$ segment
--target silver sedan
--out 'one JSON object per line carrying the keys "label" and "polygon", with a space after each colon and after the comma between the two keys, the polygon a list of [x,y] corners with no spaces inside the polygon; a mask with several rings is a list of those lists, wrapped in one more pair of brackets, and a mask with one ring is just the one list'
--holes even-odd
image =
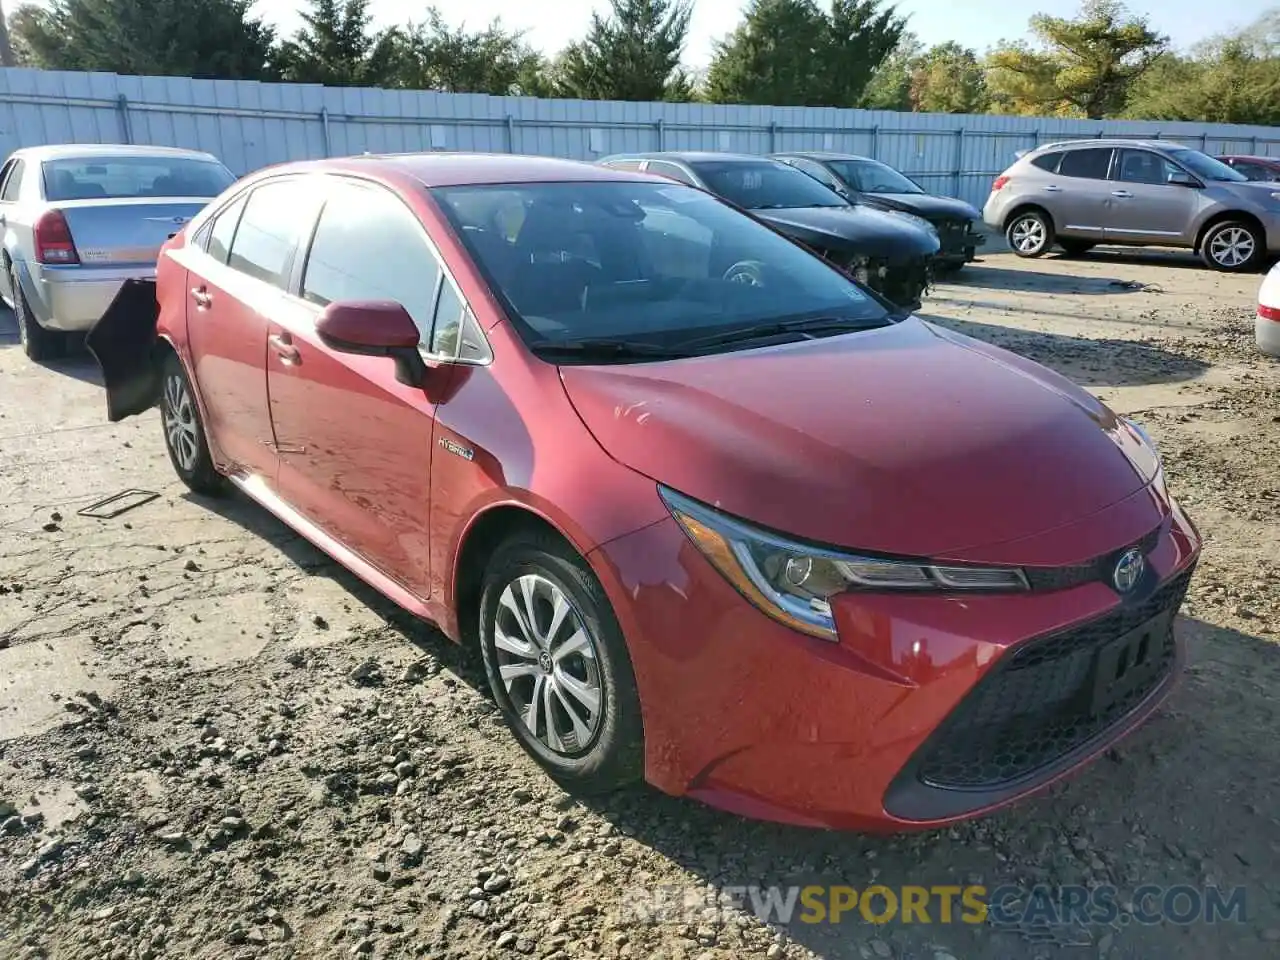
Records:
{"label": "silver sedan", "polygon": [[0,295],[14,311],[23,348],[28,356],[37,361],[60,356],[71,338],[82,334],[103,314],[126,279],[153,277],[159,248],[197,212],[235,180],[234,175],[210,153],[163,147],[77,144],[26,148],[13,152],[0,171],[0,228],[3,232],[3,269],[0,273]]}

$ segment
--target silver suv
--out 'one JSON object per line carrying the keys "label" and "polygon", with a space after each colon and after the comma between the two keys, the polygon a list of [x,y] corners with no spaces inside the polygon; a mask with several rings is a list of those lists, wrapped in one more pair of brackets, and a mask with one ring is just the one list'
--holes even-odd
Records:
{"label": "silver suv", "polygon": [[1025,153],[994,182],[983,212],[985,223],[1004,232],[1013,251],[1020,257],[1040,257],[1056,243],[1070,256],[1080,256],[1098,244],[1180,247],[1196,250],[1208,266],[1221,271],[1240,272],[1260,269],[1270,255],[1280,255],[1280,191],[1275,184],[1251,182],[1237,171],[1199,151],[1171,142],[1093,139],[1049,144]]}

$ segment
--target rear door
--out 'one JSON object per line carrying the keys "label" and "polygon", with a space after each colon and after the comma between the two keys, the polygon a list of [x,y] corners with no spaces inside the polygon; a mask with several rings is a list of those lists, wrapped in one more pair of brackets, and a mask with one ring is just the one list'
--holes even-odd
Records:
{"label": "rear door", "polygon": [[1168,183],[1171,174],[1183,172],[1181,168],[1153,151],[1135,148],[1125,148],[1116,151],[1110,202],[1107,209],[1106,230],[1109,237],[1155,243],[1170,242],[1187,239],[1194,223],[1200,195],[1197,190]]}
{"label": "rear door", "polygon": [[204,404],[207,430],[224,459],[235,469],[275,486],[277,459],[268,403],[266,365],[268,318],[280,311],[300,236],[308,227],[320,200],[305,178],[288,177],[263,181],[227,205],[213,221],[206,237],[207,248],[188,259],[187,324],[195,375]]}
{"label": "rear door", "polygon": [[1105,232],[1108,206],[1113,185],[1108,179],[1113,151],[1109,146],[1065,150],[1056,171],[1043,186],[1042,201],[1053,217],[1056,230],[1076,236],[1101,238]]}
{"label": "rear door", "polygon": [[[420,598],[430,596],[430,485],[435,404],[426,390],[398,382],[389,359],[332,352],[319,340],[314,325],[324,306],[334,301],[391,300],[403,305],[418,326],[424,348],[429,344],[440,289],[456,299],[457,293],[417,217],[398,196],[382,186],[334,176],[325,187],[325,202],[304,260],[292,283],[297,295],[281,298],[272,317],[267,358],[270,407],[280,455],[280,495],[322,529]],[[448,378],[452,369],[436,371]]]}

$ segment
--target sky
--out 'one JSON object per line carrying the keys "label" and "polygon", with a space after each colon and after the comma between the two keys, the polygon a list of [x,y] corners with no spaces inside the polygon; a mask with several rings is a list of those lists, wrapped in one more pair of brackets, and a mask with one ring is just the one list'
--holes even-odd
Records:
{"label": "sky", "polygon": [[[586,31],[593,8],[608,9],[608,0],[372,0],[371,9],[379,27],[422,18],[422,11],[433,2],[448,23],[478,30],[499,15],[507,28],[526,30],[526,40],[544,53],[553,54]],[[1027,6],[1004,0],[898,0],[898,9],[909,16],[910,28],[928,45],[954,40],[981,52],[1001,39],[1013,39],[1025,36],[1029,15],[1037,10],[1057,16],[1072,16],[1079,10],[1079,0],[1035,0]],[[1127,6],[1136,13],[1149,15],[1152,26],[1170,37],[1176,47],[1186,48],[1211,35],[1247,25],[1276,4],[1278,0],[1235,0],[1226,18],[1217,7],[1211,15],[1204,0],[1164,0],[1154,3],[1132,0]],[[714,41],[734,29],[746,0],[696,0],[685,61],[694,68],[705,67],[711,57]],[[301,0],[258,0],[254,12],[289,34],[300,24],[296,11],[303,5]]]}

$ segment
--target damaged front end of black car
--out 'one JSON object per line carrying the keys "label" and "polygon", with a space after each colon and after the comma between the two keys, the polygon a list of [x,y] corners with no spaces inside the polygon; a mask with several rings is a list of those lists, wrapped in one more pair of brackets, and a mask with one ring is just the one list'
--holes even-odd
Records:
{"label": "damaged front end of black car", "polygon": [[157,333],[158,304],[156,297],[156,282],[152,279],[130,279],[125,281],[107,310],[88,332],[85,343],[101,368],[107,399],[109,421],[115,422],[146,411],[158,402],[160,389],[160,361],[168,346]]}

